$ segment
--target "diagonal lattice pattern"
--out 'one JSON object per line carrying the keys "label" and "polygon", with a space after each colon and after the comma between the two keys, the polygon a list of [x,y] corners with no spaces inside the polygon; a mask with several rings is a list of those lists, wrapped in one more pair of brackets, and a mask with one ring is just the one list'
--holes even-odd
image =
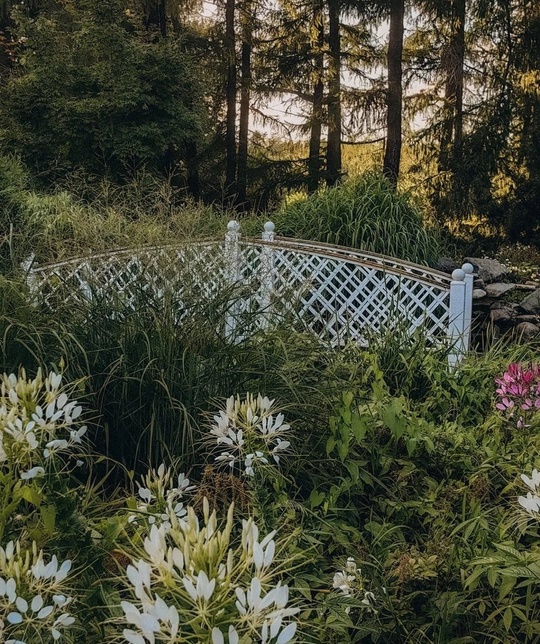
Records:
{"label": "diagonal lattice pattern", "polygon": [[33,290],[46,305],[53,307],[60,302],[73,303],[113,295],[129,308],[135,308],[143,293],[159,298],[173,292],[178,319],[184,319],[195,304],[226,296],[228,300],[224,325],[231,335],[240,340],[263,326],[284,322],[299,330],[308,331],[337,347],[349,339],[364,344],[369,334],[405,323],[411,332],[422,326],[434,342],[448,334],[450,278],[443,273],[384,256],[322,244],[279,239],[273,242],[246,240],[230,247],[214,241],[104,253],[34,268],[29,273],[29,282]]}

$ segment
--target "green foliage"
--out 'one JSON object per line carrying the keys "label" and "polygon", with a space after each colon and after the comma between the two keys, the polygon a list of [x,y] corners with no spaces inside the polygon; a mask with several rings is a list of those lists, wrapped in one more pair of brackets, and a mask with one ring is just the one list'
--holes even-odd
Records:
{"label": "green foliage", "polygon": [[384,254],[423,264],[434,265],[438,259],[440,248],[435,232],[425,227],[418,209],[407,195],[395,192],[388,181],[374,174],[367,174],[360,178],[348,181],[337,187],[323,190],[303,199],[295,199],[285,203],[275,215],[276,230],[283,235],[352,247]]}
{"label": "green foliage", "polygon": [[19,66],[0,89],[0,139],[6,148],[20,154],[26,164],[42,178],[63,177],[76,167],[117,178],[131,174],[141,165],[165,171],[172,149],[198,134],[200,124],[193,108],[198,98],[192,62],[182,50],[178,39],[160,38],[143,30],[122,0],[86,1],[82,4],[60,3],[52,10],[33,19],[19,11],[15,29],[19,42]]}
{"label": "green foliage", "polygon": [[[149,172],[140,171],[131,181],[119,185],[106,179],[75,173],[50,192],[35,189],[24,166],[14,157],[0,156],[0,220],[3,232],[0,242],[1,271],[9,274],[18,270],[19,265],[33,255],[36,262],[40,264],[89,253],[129,247],[186,241],[195,237],[204,238],[223,236],[227,222],[236,215],[218,209],[188,200],[172,181],[157,177]],[[262,218],[252,216],[243,220],[242,228],[247,234],[260,235],[263,223]]]}
{"label": "green foliage", "polygon": [[[97,453],[92,473],[107,472],[107,487],[131,488],[135,472],[163,462],[192,466],[190,477],[215,503],[219,515],[227,498],[237,500],[239,514],[254,516],[266,532],[277,528],[284,542],[283,558],[296,563],[282,575],[301,609],[298,642],[342,644],[349,642],[432,642],[537,641],[540,622],[537,597],[540,593],[535,575],[540,528],[520,511],[515,498],[524,491],[519,476],[537,466],[540,453],[537,425],[518,429],[515,422],[495,410],[495,381],[510,362],[535,360],[537,346],[497,347],[482,355],[470,357],[457,372],[449,372],[444,351],[429,350],[422,336],[387,335],[373,341],[370,349],[351,345],[337,352],[326,350],[310,338],[279,329],[238,344],[226,344],[217,329],[229,297],[192,308],[192,316],[179,324],[172,299],[157,300],[141,293],[133,311],[118,302],[95,299],[93,304],[59,310],[53,318],[41,309],[27,306],[17,287],[2,289],[8,313],[1,318],[3,368],[11,370],[22,362],[35,366],[65,360],[65,373],[80,383],[89,412],[96,420],[92,432]],[[86,544],[89,529],[93,537],[86,580],[102,575],[99,586],[90,580],[81,613],[91,623],[87,641],[107,641],[109,627],[100,622],[104,614],[118,618],[122,588],[118,581],[120,554],[142,546],[140,531],[147,523],[129,524],[126,516],[138,507],[132,500],[122,512],[118,503],[104,506],[98,498],[84,500],[85,514],[76,510],[87,492],[71,496],[59,487],[53,516],[47,504],[29,496],[24,502],[39,513],[40,538],[64,552],[70,550],[60,531],[73,543]],[[280,476],[267,475],[264,467],[253,479],[218,470],[200,443],[201,431],[208,435],[209,410],[220,408],[216,401],[238,392],[262,392],[283,406],[293,458],[282,458]]]}

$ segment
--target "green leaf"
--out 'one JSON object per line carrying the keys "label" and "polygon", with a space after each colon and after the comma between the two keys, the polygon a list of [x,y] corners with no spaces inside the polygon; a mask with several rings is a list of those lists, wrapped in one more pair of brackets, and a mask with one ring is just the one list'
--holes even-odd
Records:
{"label": "green leaf", "polygon": [[413,454],[416,449],[417,445],[417,439],[415,438],[411,438],[407,440],[406,445],[407,450],[409,457]]}
{"label": "green leaf", "polygon": [[326,445],[326,454],[329,455],[334,449],[336,445],[336,440],[333,438],[329,438]]}
{"label": "green leaf", "polygon": [[349,423],[342,423],[340,427],[341,440],[346,444],[348,445],[350,437],[350,431],[351,427]]}
{"label": "green leaf", "polygon": [[504,611],[503,619],[503,623],[505,628],[507,632],[510,630],[512,624],[513,616],[513,612],[510,606]]}
{"label": "green leaf", "polygon": [[352,414],[350,410],[351,409],[347,409],[343,408],[340,411],[340,415],[343,421],[348,426],[351,422]]}
{"label": "green leaf", "polygon": [[495,586],[499,571],[496,568],[492,567],[494,568],[489,568],[487,572],[487,577],[488,581],[493,588]]}
{"label": "green leaf", "polygon": [[308,499],[311,509],[315,508],[321,504],[324,500],[326,496],[324,492],[319,492],[315,490],[313,490],[310,495],[309,500]]}
{"label": "green leaf", "polygon": [[501,601],[511,592],[514,587],[516,583],[516,578],[504,575],[502,579],[501,585],[499,589],[499,601]]}
{"label": "green leaf", "polygon": [[20,488],[20,493],[21,497],[28,502],[37,507],[40,506],[43,499],[43,495],[35,486],[31,485],[26,485]]}
{"label": "green leaf", "polygon": [[465,580],[464,585],[466,589],[474,590],[478,584],[477,582],[481,575],[485,573],[485,568],[479,567]]}
{"label": "green leaf", "polygon": [[354,398],[354,394],[351,392],[344,392],[342,395],[342,399],[344,404],[346,407],[350,407],[352,403]]}
{"label": "green leaf", "polygon": [[51,535],[54,533],[56,514],[56,509],[54,505],[51,504],[47,505],[42,505],[40,508],[41,517],[43,521],[44,526],[48,534]]}
{"label": "green leaf", "polygon": [[366,422],[357,414],[353,414],[351,422],[351,427],[353,435],[357,442],[360,443],[364,438],[367,432],[368,427]]}
{"label": "green leaf", "polygon": [[359,469],[358,465],[354,462],[353,461],[349,461],[346,465],[348,471],[354,483],[358,482],[359,476]]}

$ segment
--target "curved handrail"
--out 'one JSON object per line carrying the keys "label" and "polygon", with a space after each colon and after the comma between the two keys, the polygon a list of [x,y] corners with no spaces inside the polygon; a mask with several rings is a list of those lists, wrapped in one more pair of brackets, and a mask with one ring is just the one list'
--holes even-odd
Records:
{"label": "curved handrail", "polygon": [[127,247],[106,251],[101,251],[81,256],[80,255],[59,261],[49,262],[30,267],[30,271],[36,271],[49,270],[69,265],[78,262],[105,258],[119,256],[152,252],[163,250],[173,250],[177,248],[217,245],[223,245],[223,240],[214,238],[204,238],[206,239],[188,240],[184,242],[177,242],[166,244],[147,246]]}
{"label": "curved handrail", "polygon": [[[254,246],[268,246],[276,248],[289,248],[305,254],[315,251],[320,255],[330,258],[341,259],[357,264],[380,269],[403,276],[413,277],[430,285],[440,286],[448,289],[452,279],[450,275],[429,267],[381,254],[329,243],[282,237],[277,237],[272,241],[267,241],[256,238],[246,237],[240,240],[240,244],[248,244]],[[223,244],[222,239],[210,238],[205,238],[151,246],[125,247],[107,251],[101,251],[82,256],[78,256],[58,261],[41,264],[31,267],[31,272],[51,270],[72,264],[82,260],[89,261],[130,254],[137,255],[185,247],[218,246]]]}
{"label": "curved handrail", "polygon": [[431,268],[403,260],[396,259],[385,255],[353,249],[346,247],[319,242],[315,242],[278,237],[271,241],[267,241],[254,238],[246,238],[240,241],[241,244],[248,244],[254,246],[267,246],[278,249],[291,249],[303,254],[316,254],[323,257],[342,260],[354,264],[380,270],[403,277],[413,278],[418,282],[448,290],[452,280],[451,276]]}

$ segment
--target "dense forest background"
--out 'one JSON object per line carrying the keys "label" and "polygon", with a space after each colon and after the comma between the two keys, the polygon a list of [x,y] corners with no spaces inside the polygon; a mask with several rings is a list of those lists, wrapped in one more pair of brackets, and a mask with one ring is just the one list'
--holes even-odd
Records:
{"label": "dense forest background", "polygon": [[[209,8],[188,0],[24,0],[0,0],[0,153],[21,161],[40,190],[53,190],[78,176],[86,186],[103,178],[120,185],[143,173],[167,179],[177,190],[177,196],[245,210],[270,208],[291,191],[314,191],[366,170],[380,171],[392,183],[423,197],[428,213],[440,222],[489,222],[515,241],[540,239],[540,2],[533,0],[223,0]],[[298,118],[289,125],[266,106],[291,101]]]}

